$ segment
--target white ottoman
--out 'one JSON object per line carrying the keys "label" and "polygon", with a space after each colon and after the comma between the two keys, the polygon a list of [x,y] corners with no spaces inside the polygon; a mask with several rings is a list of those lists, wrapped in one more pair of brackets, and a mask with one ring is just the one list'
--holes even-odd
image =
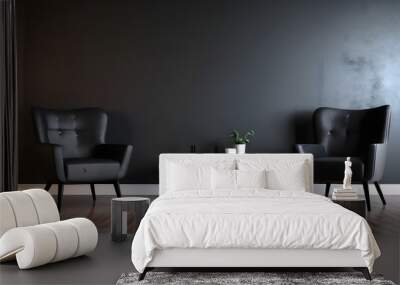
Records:
{"label": "white ottoman", "polygon": [[30,190],[0,193],[0,261],[10,260],[16,258],[18,265],[20,269],[27,269],[45,264],[83,255],[94,250],[97,244],[98,238],[98,233],[96,227],[90,220],[83,218],[77,218],[61,221],[59,221],[59,216],[56,205],[53,199],[49,193],[40,189],[34,189]]}

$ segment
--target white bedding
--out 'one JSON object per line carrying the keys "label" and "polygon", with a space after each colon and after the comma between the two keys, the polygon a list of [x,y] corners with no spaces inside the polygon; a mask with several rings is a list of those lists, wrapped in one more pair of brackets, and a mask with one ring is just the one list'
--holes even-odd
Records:
{"label": "white bedding", "polygon": [[132,246],[132,261],[137,270],[141,273],[152,258],[155,249],[175,248],[271,248],[278,249],[282,248],[297,249],[359,249],[368,269],[372,271],[374,260],[380,256],[380,251],[366,220],[354,213],[341,207],[323,196],[299,191],[289,191],[246,189],[247,190],[210,192],[188,191],[166,193],[155,200],[144,217],[134,238]]}

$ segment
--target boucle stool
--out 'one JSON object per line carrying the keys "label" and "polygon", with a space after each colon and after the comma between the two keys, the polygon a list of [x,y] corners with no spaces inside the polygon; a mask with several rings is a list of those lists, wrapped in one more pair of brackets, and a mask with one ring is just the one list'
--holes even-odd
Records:
{"label": "boucle stool", "polygon": [[0,261],[4,261],[12,259],[16,259],[20,269],[26,269],[86,254],[94,250],[97,244],[98,238],[98,233],[95,225],[90,220],[83,218],[75,218],[63,221],[59,221],[60,217],[54,200],[48,192],[41,189],[31,189],[31,190],[0,193]]}

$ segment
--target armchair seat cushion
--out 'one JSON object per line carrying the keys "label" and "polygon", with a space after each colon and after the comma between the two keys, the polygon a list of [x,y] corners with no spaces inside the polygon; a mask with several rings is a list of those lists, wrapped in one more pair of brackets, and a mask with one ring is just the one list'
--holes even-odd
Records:
{"label": "armchair seat cushion", "polygon": [[[324,183],[331,182],[333,183],[342,181],[344,177],[344,162],[346,159],[346,157],[318,157],[314,159],[314,176],[317,183]],[[360,158],[356,157],[351,157],[352,165],[352,169],[353,173],[352,180],[356,182],[361,182],[364,175],[364,162]]]}
{"label": "armchair seat cushion", "polygon": [[120,164],[118,161],[110,159],[94,158],[72,158],[64,160],[66,176],[67,181],[72,182],[95,182],[117,180],[120,168]]}

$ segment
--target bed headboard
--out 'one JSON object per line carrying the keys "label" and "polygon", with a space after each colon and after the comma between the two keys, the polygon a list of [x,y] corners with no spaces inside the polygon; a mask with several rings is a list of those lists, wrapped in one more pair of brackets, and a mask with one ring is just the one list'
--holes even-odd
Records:
{"label": "bed headboard", "polygon": [[[186,165],[200,165],[198,164],[214,166],[227,165],[232,165],[233,169],[237,169],[238,163],[243,162],[249,163],[253,162],[256,163],[261,161],[265,163],[285,165],[289,166],[298,163],[304,162],[304,172],[306,191],[309,192],[313,192],[313,158],[312,154],[232,154],[195,154],[191,153],[189,154],[160,154],[159,161],[159,195],[164,194],[167,190],[168,168],[169,161],[170,162],[182,163]],[[282,171],[281,175],[285,175],[285,171]]]}

